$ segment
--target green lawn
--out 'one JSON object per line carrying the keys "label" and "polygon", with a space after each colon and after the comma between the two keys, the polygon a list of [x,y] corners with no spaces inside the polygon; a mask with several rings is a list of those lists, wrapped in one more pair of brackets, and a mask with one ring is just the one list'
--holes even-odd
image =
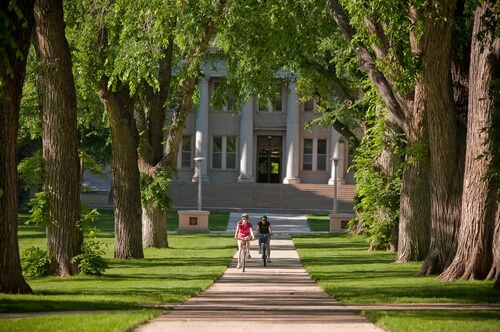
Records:
{"label": "green lawn", "polygon": [[[4,319],[0,323],[0,331],[75,331],[75,322],[77,321],[78,331],[127,331],[138,324],[161,314],[164,309],[185,301],[210,286],[229,266],[236,247],[232,236],[208,234],[168,234],[169,248],[163,249],[148,248],[144,249],[145,260],[113,260],[114,232],[112,211],[101,211],[101,216],[93,223],[100,231],[97,237],[100,242],[107,244],[106,256],[109,260],[109,267],[102,276],[90,276],[82,275],[66,278],[52,277],[26,279],[36,294],[32,295],[14,295],[0,294],[0,312],[74,311],[103,310],[117,310],[109,313],[77,313],[67,315]],[[45,227],[24,225],[27,215],[21,215],[19,226],[19,241],[21,253],[30,246],[45,247]],[[209,228],[219,230],[227,227],[228,213],[211,212],[209,219]],[[171,230],[176,221],[170,222],[178,213],[169,213],[168,220]]]}
{"label": "green lawn", "polygon": [[[482,281],[468,282],[464,281],[444,282],[437,281],[435,276],[415,277],[422,263],[418,262],[405,264],[395,263],[395,253],[368,251],[369,245],[365,237],[342,234],[312,235],[294,236],[294,241],[301,260],[312,277],[326,292],[344,304],[442,303],[500,303],[500,291],[493,289],[493,281]],[[363,313],[372,320],[389,331],[461,331],[465,330],[482,331],[500,331],[500,311],[415,311],[368,311]]]}
{"label": "green lawn", "polygon": [[[106,255],[109,260],[109,267],[102,277],[80,275],[67,278],[27,278],[34,291],[35,295],[14,295],[0,294],[0,312],[77,311],[70,314],[0,320],[0,331],[74,331],[76,325],[78,331],[127,331],[141,323],[161,314],[162,311],[197,294],[212,284],[229,265],[236,248],[231,235],[199,234],[168,234],[169,249],[145,249],[145,260],[113,260],[114,231],[112,211],[103,211],[94,225],[100,229],[98,240],[108,245]],[[341,234],[295,235],[293,239],[303,263],[315,281],[328,293],[345,304],[450,303],[500,303],[500,292],[492,290],[493,282],[489,281],[467,282],[463,281],[439,282],[433,277],[415,277],[422,263],[396,264],[394,252],[369,252],[366,237]],[[388,331],[500,331],[500,311],[440,310],[412,311],[363,311],[364,315]],[[45,247],[45,228],[23,224],[27,216],[21,214],[19,226],[19,240],[21,252],[32,246]],[[227,227],[228,213],[210,212],[209,229],[222,230]],[[309,223],[313,231],[324,231],[329,217],[309,215]],[[178,224],[177,211],[168,213],[168,230],[175,230]],[[96,312],[84,313],[89,310],[100,310]]]}
{"label": "green lawn", "polygon": [[311,231],[314,232],[329,232],[330,228],[330,219],[328,215],[314,214],[307,214],[307,219],[308,225]]}

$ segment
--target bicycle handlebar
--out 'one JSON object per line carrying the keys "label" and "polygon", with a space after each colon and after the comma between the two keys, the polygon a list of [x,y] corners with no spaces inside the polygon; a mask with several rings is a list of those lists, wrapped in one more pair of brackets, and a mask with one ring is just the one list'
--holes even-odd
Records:
{"label": "bicycle handlebar", "polygon": [[255,240],[255,238],[250,237],[252,236],[248,236],[244,238],[242,238],[238,237],[237,239],[241,241],[246,241]]}
{"label": "bicycle handlebar", "polygon": [[265,234],[257,233],[257,237],[271,237],[274,235],[271,233]]}

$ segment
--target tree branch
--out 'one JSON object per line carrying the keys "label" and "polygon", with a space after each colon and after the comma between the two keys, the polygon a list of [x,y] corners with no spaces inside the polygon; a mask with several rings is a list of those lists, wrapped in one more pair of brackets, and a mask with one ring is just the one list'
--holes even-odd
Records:
{"label": "tree branch", "polygon": [[[376,65],[367,48],[362,42],[357,42],[355,50],[356,55],[359,61],[376,87],[390,114],[390,120],[400,126],[406,133],[407,129],[407,123],[406,105],[401,105],[398,101],[392,87],[384,75],[384,74],[376,69]],[[355,30],[350,23],[349,19],[337,0],[327,0],[327,6],[333,19],[334,19],[344,36],[349,42],[353,41],[356,34]]]}

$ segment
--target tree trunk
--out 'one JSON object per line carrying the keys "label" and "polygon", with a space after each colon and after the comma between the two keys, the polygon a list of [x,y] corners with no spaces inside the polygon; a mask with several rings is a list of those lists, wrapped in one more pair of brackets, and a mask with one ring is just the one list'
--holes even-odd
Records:
{"label": "tree trunk", "polygon": [[427,119],[425,107],[423,107],[423,100],[421,83],[417,83],[415,96],[414,111],[408,124],[406,163],[403,173],[400,203],[400,212],[397,262],[405,263],[411,261],[419,261],[424,259],[428,252],[429,246],[430,224],[430,206],[429,163],[428,146]]}
{"label": "tree trunk", "polygon": [[138,134],[133,115],[134,108],[127,89],[119,86],[117,92],[108,91],[108,81],[106,77],[102,77],[99,83],[99,96],[105,108],[110,120],[111,128],[112,160],[112,182],[114,198],[115,224],[115,243],[114,258],[119,259],[127,259],[132,258],[139,259],[144,258],[142,243],[140,184],[139,170],[137,162]]}
{"label": "tree trunk", "polygon": [[[412,111],[409,115],[406,135],[407,139],[406,164],[403,174],[400,203],[399,237],[397,261],[403,263],[411,261],[422,261],[428,253],[430,240],[430,204],[429,163],[428,115],[425,105],[425,98],[424,89],[421,80],[416,80],[415,91],[413,99]],[[415,31],[410,31],[410,45],[412,53],[417,57],[422,51]],[[409,18],[412,24],[416,24],[417,12],[415,7],[409,6]]]}
{"label": "tree trunk", "polygon": [[163,248],[168,247],[167,235],[166,226],[166,213],[165,209],[158,207],[153,207],[150,201],[143,203],[142,217],[143,247],[148,247]]}
{"label": "tree trunk", "polygon": [[429,252],[424,262],[419,274],[424,275],[439,273],[450,264],[456,249],[456,235],[460,220],[460,206],[462,173],[459,158],[458,136],[455,115],[454,101],[452,92],[450,55],[451,47],[451,36],[455,0],[441,0],[438,5],[440,11],[436,11],[434,6],[428,8],[423,14],[426,18],[424,22],[422,39],[423,83],[425,98],[425,107],[428,113],[430,160],[431,216],[431,235]]}
{"label": "tree trunk", "polygon": [[[439,279],[447,281],[459,278],[467,280],[485,279],[492,267],[493,258],[492,253],[493,238],[498,205],[496,201],[497,187],[496,179],[491,174],[493,163],[492,153],[494,149],[488,128],[492,127],[492,117],[493,99],[491,87],[492,79],[499,78],[494,76],[500,65],[500,38],[492,36],[490,31],[484,25],[482,20],[487,11],[491,10],[491,4],[483,3],[481,7],[476,10],[472,38],[469,90],[469,104],[467,138],[467,151],[466,156],[460,230],[458,236],[458,245],[457,252],[451,265],[440,275]],[[479,33],[486,33],[479,41]]]}
{"label": "tree trunk", "polygon": [[[407,159],[408,164],[405,168],[403,173],[400,204],[400,217],[398,235],[398,262],[405,262],[412,260],[421,260],[427,254],[429,245],[430,205],[429,169],[428,154],[424,153],[428,146],[427,119],[427,111],[425,107],[422,87],[417,87],[416,95],[412,107],[410,102],[411,96],[400,96],[392,88],[395,84],[390,84],[382,73],[378,71],[375,62],[370,58],[370,53],[362,43],[356,43],[356,56],[366,71],[376,87],[392,117],[393,121],[403,129],[408,139],[408,147],[410,155]],[[345,13],[337,0],[327,0],[327,6],[332,17],[337,23],[343,34],[349,41],[353,40],[355,33]],[[420,53],[418,46],[412,34],[412,52]]]}
{"label": "tree trunk", "polygon": [[[173,175],[176,171],[176,164],[179,146],[187,117],[192,108],[193,97],[199,77],[196,75],[190,75],[179,85],[178,98],[176,105],[169,123],[165,146],[165,152],[160,162],[153,167],[150,172],[154,177],[158,172],[166,172]],[[206,23],[202,28],[198,39],[198,44],[193,52],[188,59],[185,59],[181,72],[192,73],[198,73],[203,60],[204,61],[209,45],[211,39],[217,25],[217,20],[222,19],[225,14],[226,4],[226,0],[220,0],[214,3],[214,14]],[[166,227],[166,216],[162,220],[158,218],[155,223],[155,229],[163,229],[160,227]],[[150,211],[160,216],[164,211]],[[163,234],[157,234],[156,236],[157,240]]]}
{"label": "tree trunk", "polygon": [[495,279],[494,289],[500,288],[500,204],[497,202],[497,211],[495,221],[496,219],[495,225],[495,229],[493,235],[493,242],[492,249],[493,259],[492,266],[488,274],[487,279],[492,280],[490,279]]}
{"label": "tree trunk", "polygon": [[44,174],[44,191],[48,197],[47,211],[49,219],[47,227],[47,246],[52,259],[52,273],[62,276],[74,275],[79,272],[77,262],[72,262],[72,258],[81,253],[81,247],[83,240],[82,230],[79,226],[81,212],[80,201],[80,184],[79,163],[77,143],[76,96],[69,45],[66,39],[62,0],[37,0],[35,4],[35,30],[34,41],[39,67],[37,74],[37,83],[39,91],[39,98],[43,116],[42,123],[42,135]]}
{"label": "tree trunk", "polygon": [[20,103],[22,95],[22,88],[26,70],[26,64],[32,29],[34,22],[33,12],[34,0],[17,0],[16,5],[23,17],[19,19],[14,9],[8,10],[9,1],[2,1],[0,5],[0,13],[2,13],[2,22],[9,22],[1,36],[12,39],[7,41],[2,46],[4,52],[1,56],[0,67],[0,106],[0,230],[0,293],[18,293],[29,294],[34,293],[23,277],[20,260],[18,240],[18,182],[16,152],[19,118]]}
{"label": "tree trunk", "polygon": [[[136,112],[136,122],[139,132],[143,133],[140,138],[139,159],[138,166],[142,175],[152,181],[156,178],[157,174],[150,171],[152,166],[157,165],[161,160],[164,154],[164,128],[167,110],[165,106],[168,96],[171,79],[174,41],[172,36],[165,51],[165,56],[160,63],[159,77],[160,91],[146,85],[144,93],[144,104],[142,112]],[[166,228],[167,191],[158,194],[162,196],[155,199],[162,199],[162,204],[155,204],[151,201],[142,202],[142,229],[143,233],[142,238],[143,247],[150,247],[163,248],[168,247],[167,226]],[[141,186],[141,190],[147,190],[149,189]],[[137,114],[142,114],[139,118]]]}

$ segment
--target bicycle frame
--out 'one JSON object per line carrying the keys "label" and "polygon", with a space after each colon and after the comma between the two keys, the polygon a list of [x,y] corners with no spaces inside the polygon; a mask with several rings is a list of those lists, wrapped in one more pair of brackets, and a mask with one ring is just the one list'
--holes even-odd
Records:
{"label": "bicycle frame", "polygon": [[[242,248],[241,256],[242,254],[241,260],[242,272],[245,272],[246,267],[247,253],[248,255],[247,248],[247,242],[251,241],[251,238],[249,237],[245,237],[247,238],[238,238],[238,241],[240,241],[243,243],[240,245],[244,246]],[[239,248],[238,249],[239,251]]]}
{"label": "bicycle frame", "polygon": [[260,243],[262,244],[261,248],[262,252],[262,256],[264,267],[268,266],[267,265],[267,249],[268,241],[271,235],[272,234],[264,234],[266,235],[260,234],[259,245]]}

